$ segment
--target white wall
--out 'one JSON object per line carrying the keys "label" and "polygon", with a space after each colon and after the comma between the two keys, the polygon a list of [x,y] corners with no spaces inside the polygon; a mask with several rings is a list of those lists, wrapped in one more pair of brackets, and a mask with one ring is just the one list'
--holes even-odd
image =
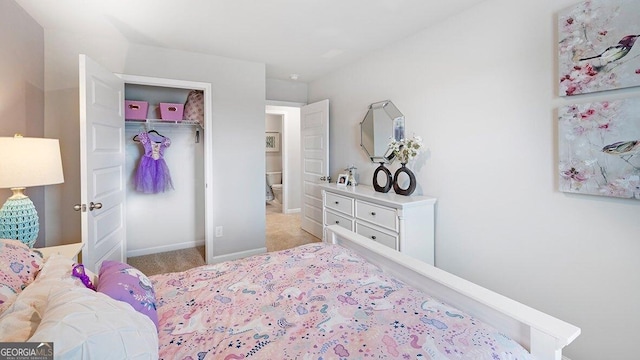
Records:
{"label": "white wall", "polygon": [[266,79],[266,100],[292,102],[303,103],[307,103],[308,84],[297,81],[290,81],[279,79],[270,79]]}
{"label": "white wall", "polygon": [[[575,360],[637,359],[637,340],[640,335],[640,220],[640,201],[565,194],[557,190],[557,133],[554,109],[563,104],[586,99],[562,99],[558,97],[555,53],[557,40],[556,17],[558,10],[574,4],[575,0],[550,0],[530,1],[488,0],[465,12],[457,15],[309,85],[309,102],[329,98],[331,102],[331,173],[333,177],[350,163],[356,164],[361,175],[360,182],[370,184],[375,164],[370,164],[360,146],[358,127],[370,103],[386,99],[392,100],[406,117],[406,132],[422,136],[428,150],[411,168],[416,172],[421,192],[438,198],[436,213],[436,263],[439,267],[561,318],[582,328],[582,335],[566,349],[565,355]],[[640,89],[613,93],[639,96]]]}
{"label": "white wall", "polygon": [[[47,223],[48,236],[47,245],[80,241],[80,215],[72,210],[73,203],[80,201],[78,86],[78,53],[85,53],[111,71],[119,73],[212,83],[213,149],[214,176],[210,184],[214,190],[214,207],[209,215],[214,218],[214,226],[224,226],[224,237],[214,238],[213,256],[264,250],[265,234],[264,189],[264,142],[265,68],[264,64],[133,44],[123,39],[88,38],[81,35],[54,31],[45,31],[45,70],[46,92],[45,115],[49,135],[60,138],[63,145],[63,161],[69,166],[65,170],[66,182],[57,194],[59,202],[48,204],[48,208],[55,209],[56,218]],[[251,226],[247,226],[247,219],[251,219]]]}

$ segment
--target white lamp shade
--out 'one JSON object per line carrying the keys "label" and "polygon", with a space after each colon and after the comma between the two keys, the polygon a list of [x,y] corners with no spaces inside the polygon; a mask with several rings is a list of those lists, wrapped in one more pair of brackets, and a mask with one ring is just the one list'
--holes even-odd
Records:
{"label": "white lamp shade", "polygon": [[58,139],[33,138],[19,137],[0,137],[0,188],[19,188],[64,183],[62,164],[59,143]]}

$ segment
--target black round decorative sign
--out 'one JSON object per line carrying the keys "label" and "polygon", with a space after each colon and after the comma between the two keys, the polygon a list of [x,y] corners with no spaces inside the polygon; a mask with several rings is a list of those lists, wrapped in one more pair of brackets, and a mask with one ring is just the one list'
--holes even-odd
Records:
{"label": "black round decorative sign", "polygon": [[[381,162],[379,167],[374,171],[373,178],[373,186],[375,191],[379,192],[386,193],[390,190],[393,185],[393,178],[390,171],[385,167],[383,162]],[[378,182],[378,172],[382,171],[387,182],[382,187]]]}
{"label": "black round decorative sign", "polygon": [[[402,163],[400,168],[395,172],[393,179],[393,187],[396,194],[403,195],[407,196],[412,194],[416,188],[416,179],[414,174],[411,170],[407,168],[405,163]],[[409,185],[406,189],[402,189],[399,184],[399,176],[404,172],[409,178]]]}

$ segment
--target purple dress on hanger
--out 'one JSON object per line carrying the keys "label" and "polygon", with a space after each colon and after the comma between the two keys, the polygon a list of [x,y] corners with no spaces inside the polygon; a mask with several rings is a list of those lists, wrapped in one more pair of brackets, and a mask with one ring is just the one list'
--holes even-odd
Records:
{"label": "purple dress on hanger", "polygon": [[158,193],[167,191],[173,189],[173,187],[168,166],[163,158],[165,149],[170,146],[171,142],[169,138],[162,136],[160,141],[154,141],[150,136],[148,132],[142,132],[136,136],[144,149],[144,154],[140,160],[135,178],[136,190],[145,193]]}

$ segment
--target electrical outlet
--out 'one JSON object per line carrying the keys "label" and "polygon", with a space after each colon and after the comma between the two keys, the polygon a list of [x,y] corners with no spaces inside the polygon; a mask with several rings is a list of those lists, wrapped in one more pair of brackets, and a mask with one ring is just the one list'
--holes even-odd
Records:
{"label": "electrical outlet", "polygon": [[221,226],[217,226],[215,229],[215,236],[218,237],[222,237],[223,235],[223,227]]}

